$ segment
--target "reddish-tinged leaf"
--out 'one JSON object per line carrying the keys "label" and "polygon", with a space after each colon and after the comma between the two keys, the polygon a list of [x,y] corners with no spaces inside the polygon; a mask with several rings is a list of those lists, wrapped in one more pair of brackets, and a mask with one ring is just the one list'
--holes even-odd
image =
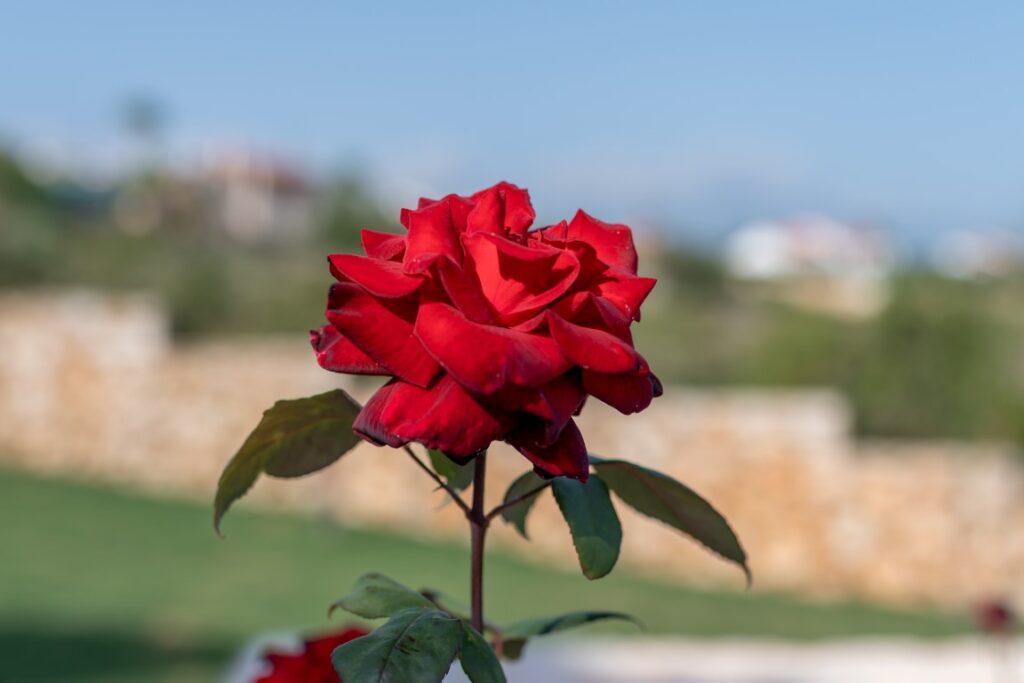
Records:
{"label": "reddish-tinged leaf", "polygon": [[230,505],[248,491],[261,473],[283,478],[299,477],[319,470],[334,462],[359,442],[359,438],[352,430],[353,421],[361,406],[342,390],[334,390],[326,393],[303,399],[279,401],[265,412],[260,422],[225,468],[219,481],[214,503],[214,525],[219,534],[220,521]]}

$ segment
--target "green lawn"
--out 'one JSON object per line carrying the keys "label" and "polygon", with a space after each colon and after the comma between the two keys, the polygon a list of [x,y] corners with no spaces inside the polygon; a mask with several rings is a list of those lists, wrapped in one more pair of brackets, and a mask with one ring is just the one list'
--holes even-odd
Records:
{"label": "green lawn", "polygon": [[[235,649],[251,634],[293,626],[316,629],[328,626],[325,608],[367,570],[382,571],[401,581],[461,595],[467,580],[467,551],[459,545],[422,542],[384,533],[350,530],[328,522],[235,510],[226,521],[227,540],[213,536],[208,506],[137,497],[94,486],[51,480],[0,470],[0,499],[4,513],[0,533],[0,682],[100,683],[213,681]],[[623,571],[601,581],[588,583],[581,575],[540,568],[494,552],[488,559],[488,615],[497,621],[584,608],[623,610],[638,616],[650,632],[700,636],[741,635],[792,638],[817,638],[862,634],[914,634],[938,636],[965,631],[965,620],[934,614],[897,612],[861,604],[812,604],[754,589],[748,593],[711,592],[638,578]]]}

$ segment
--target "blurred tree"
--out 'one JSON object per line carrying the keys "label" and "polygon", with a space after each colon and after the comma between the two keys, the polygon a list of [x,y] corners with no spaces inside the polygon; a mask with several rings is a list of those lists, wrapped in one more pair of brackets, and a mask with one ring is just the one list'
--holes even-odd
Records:
{"label": "blurred tree", "polygon": [[138,155],[135,163],[142,168],[158,168],[161,164],[161,148],[168,121],[168,111],[160,100],[150,95],[138,94],[126,98],[120,106],[119,117],[123,131]]}
{"label": "blurred tree", "polygon": [[387,232],[395,231],[394,221],[373,198],[364,179],[356,173],[340,174],[326,185],[317,223],[317,233],[319,240],[331,250],[338,251],[359,248],[361,228]]}
{"label": "blurred tree", "polygon": [[53,198],[45,187],[31,179],[12,155],[0,149],[0,211],[5,207],[43,207],[52,205]]}

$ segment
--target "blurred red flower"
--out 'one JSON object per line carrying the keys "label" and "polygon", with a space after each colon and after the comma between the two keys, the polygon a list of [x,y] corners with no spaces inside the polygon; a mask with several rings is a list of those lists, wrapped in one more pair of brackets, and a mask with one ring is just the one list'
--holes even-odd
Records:
{"label": "blurred red flower", "polygon": [[297,653],[288,653],[269,651],[264,656],[271,668],[270,672],[257,679],[254,683],[339,683],[340,679],[331,662],[331,655],[338,646],[362,636],[369,632],[358,628],[347,629],[304,642],[302,651]]}
{"label": "blurred red flower", "polygon": [[1011,632],[1016,624],[1016,616],[1010,606],[1004,602],[996,600],[990,600],[977,606],[975,610],[975,620],[980,630],[986,633],[997,634],[1005,634]]}
{"label": "blurred red flower", "polygon": [[337,281],[329,291],[326,316],[330,324],[310,333],[319,364],[335,372],[393,377],[367,403],[355,421],[354,430],[372,443],[397,447],[413,441],[441,451],[463,463],[497,439],[508,442],[548,476],[567,475],[584,481],[588,473],[587,449],[573,419],[589,394],[628,414],[644,409],[662,388],[633,344],[630,327],[656,280],[637,276],[637,256],[629,227],[604,223],[579,210],[573,220],[528,232],[535,216],[527,191],[503,182],[468,197],[449,195],[439,200],[420,199],[418,208],[401,210],[402,235],[362,231],[364,255],[336,254],[329,257],[330,269]]}

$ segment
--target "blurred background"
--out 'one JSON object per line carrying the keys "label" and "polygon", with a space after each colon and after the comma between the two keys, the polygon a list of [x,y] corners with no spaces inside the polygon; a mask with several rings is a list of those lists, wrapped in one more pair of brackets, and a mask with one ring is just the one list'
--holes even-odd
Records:
{"label": "blurred background", "polygon": [[[1024,10],[1019,3],[527,3],[516,6],[393,4],[57,3],[42,0],[0,7],[0,12],[0,402],[0,653],[2,681],[215,681],[251,636],[280,630],[330,628],[325,608],[367,570],[460,593],[469,573],[461,522],[401,456],[364,446],[309,481],[261,483],[214,537],[209,506],[220,469],[272,401],[342,386],[363,397],[374,387],[320,371],[307,347],[306,330],[320,324],[327,283],[325,253],[357,249],[360,228],[398,232],[398,209],[426,196],[472,192],[504,179],[530,189],[541,226],[572,215],[576,208],[635,229],[642,273],[660,278],[637,330],[637,345],[666,384],[666,394],[645,413],[626,419],[591,402],[582,424],[593,452],[649,463],[694,486],[730,518],[749,552],[756,585],[746,593],[739,574],[668,530],[622,513],[627,538],[617,574],[592,584],[579,577],[569,539],[550,500],[538,505],[528,544],[503,528],[495,534],[488,586],[489,615],[498,621],[572,609],[613,608],[636,614],[648,633],[589,654],[583,644],[537,648],[545,670],[517,680],[747,681],[948,680],[1015,680],[1021,649],[978,633],[977,616],[1024,603],[1024,94],[1019,86]],[[520,458],[492,457],[493,491],[524,469]],[[1006,632],[1006,622],[983,618],[981,626]]]}

